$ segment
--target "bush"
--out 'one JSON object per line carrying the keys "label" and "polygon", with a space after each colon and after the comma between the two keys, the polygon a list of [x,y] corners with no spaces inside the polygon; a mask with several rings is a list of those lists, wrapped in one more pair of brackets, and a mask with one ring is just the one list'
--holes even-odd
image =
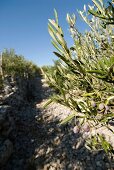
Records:
{"label": "bush", "polygon": [[8,75],[12,76],[15,77],[13,76],[28,77],[35,76],[36,74],[40,74],[41,70],[40,72],[40,68],[31,62],[26,60],[23,56],[16,55],[13,49],[9,50],[9,52],[6,48],[2,54],[3,58],[2,65],[3,72],[3,76]]}
{"label": "bush", "polygon": [[[113,27],[114,21],[114,8],[112,3],[109,3],[109,7],[105,7],[102,0],[94,0],[93,6],[89,6],[89,14],[84,5],[84,10],[79,12],[81,16],[84,20],[90,27],[90,31],[86,32],[83,34],[79,32],[75,26],[76,18],[74,14],[71,16],[67,13],[67,19],[69,26],[69,30],[72,37],[74,41],[74,45],[69,48],[64,38],[64,34],[59,24],[58,19],[58,15],[55,9],[55,20],[49,19],[48,28],[50,34],[52,38],[52,43],[57,51],[53,53],[61,60],[57,63],[56,68],[53,73],[51,72],[45,73],[45,76],[50,86],[59,91],[57,94],[51,97],[50,102],[54,101],[62,104],[72,109],[72,113],[66,119],[61,122],[61,124],[69,122],[75,117],[80,123],[81,131],[89,132],[91,133],[93,128],[97,129],[103,126],[105,126],[108,130],[112,131],[109,123],[114,117],[114,59],[114,31]],[[91,134],[91,141],[88,140],[88,148],[98,149],[102,147],[107,152],[112,150],[112,146],[105,139],[103,135],[96,133],[93,137]]]}

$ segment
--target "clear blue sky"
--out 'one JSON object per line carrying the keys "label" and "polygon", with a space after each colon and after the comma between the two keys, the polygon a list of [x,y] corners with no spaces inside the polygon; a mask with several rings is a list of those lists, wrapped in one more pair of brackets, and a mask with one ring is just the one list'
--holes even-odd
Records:
{"label": "clear blue sky", "polygon": [[25,58],[30,60],[39,65],[40,66],[53,64],[52,59],[56,59],[56,58],[53,53],[54,49],[54,48],[51,43],[51,38],[48,33],[47,26],[48,20],[49,18],[53,18],[53,10],[55,7],[58,12],[60,23],[61,27],[62,26],[65,33],[66,40],[67,40],[69,45],[73,44],[72,43],[72,39],[70,37],[68,30],[68,25],[66,21],[66,14],[69,13],[71,14],[74,13],[78,16],[77,22],[77,26],[82,33],[87,28],[86,24],[82,21],[78,15],[77,10],[77,9],[82,10],[84,5],[84,4],[88,4],[91,3],[91,0],[0,0],[0,51],[1,51],[5,48],[9,48],[7,49],[13,48],[17,54],[22,54]]}

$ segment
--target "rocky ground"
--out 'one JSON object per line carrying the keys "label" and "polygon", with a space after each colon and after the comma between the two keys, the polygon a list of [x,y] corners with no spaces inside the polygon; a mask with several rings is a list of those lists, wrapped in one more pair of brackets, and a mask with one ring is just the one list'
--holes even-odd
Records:
{"label": "rocky ground", "polygon": [[[0,164],[1,170],[114,170],[114,157],[106,155],[102,150],[98,152],[97,151],[93,152],[88,150],[84,145],[84,141],[81,134],[77,135],[73,133],[72,128],[70,125],[59,126],[59,121],[63,119],[70,113],[70,110],[59,104],[51,104],[48,108],[44,109],[43,108],[44,103],[46,102],[49,96],[53,92],[49,88],[41,78],[37,78],[36,83],[36,87],[38,87],[34,89],[34,95],[26,101],[23,100],[18,107],[18,104],[15,102],[11,109],[6,113],[11,115],[8,118],[12,128],[8,133],[6,138],[1,140],[0,146]],[[7,152],[2,152],[6,149]]]}

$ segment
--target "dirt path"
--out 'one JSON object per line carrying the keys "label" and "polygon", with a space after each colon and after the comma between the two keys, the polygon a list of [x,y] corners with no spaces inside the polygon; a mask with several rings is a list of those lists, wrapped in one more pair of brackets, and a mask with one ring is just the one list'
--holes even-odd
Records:
{"label": "dirt path", "polygon": [[84,142],[80,134],[76,135],[74,134],[70,125],[66,125],[61,127],[60,128],[58,122],[65,117],[64,116],[69,114],[70,110],[58,104],[53,104],[49,107],[47,109],[43,109],[43,105],[47,99],[48,95],[50,94],[50,90],[48,87],[41,79],[37,79],[36,83],[38,85],[35,91],[35,98],[17,111],[15,111],[16,117],[15,121],[16,126],[15,130],[11,133],[11,141],[13,141],[14,147],[14,152],[8,163],[3,170],[109,170],[114,170],[114,162],[112,161],[110,162],[107,156],[103,151],[98,152],[91,152],[84,147]]}

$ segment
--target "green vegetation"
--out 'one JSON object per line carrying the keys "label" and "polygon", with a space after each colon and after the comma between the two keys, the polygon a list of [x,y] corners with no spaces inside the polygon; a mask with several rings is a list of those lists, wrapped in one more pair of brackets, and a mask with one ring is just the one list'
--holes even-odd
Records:
{"label": "green vegetation", "polygon": [[[114,20],[114,10],[113,3],[109,3],[108,7],[105,7],[102,0],[93,0],[93,6],[88,6],[88,10],[84,5],[84,10],[78,12],[84,20],[90,27],[90,31],[86,32],[83,34],[79,32],[75,26],[76,18],[74,14],[71,16],[67,13],[67,21],[69,25],[69,30],[72,37],[74,41],[74,45],[69,48],[65,40],[63,31],[59,24],[57,11],[55,9],[55,20],[49,19],[48,27],[49,33],[52,39],[52,43],[56,50],[54,53],[59,59],[52,71],[45,72],[45,76],[49,85],[55,89],[58,93],[53,95],[50,99],[48,103],[53,102],[57,102],[71,108],[72,112],[66,119],[61,122],[61,124],[69,122],[74,118],[81,123],[76,124],[74,128],[74,132],[78,133],[83,131],[91,133],[93,128],[97,129],[104,126],[113,133],[108,122],[114,118],[114,26],[113,28]],[[101,134],[96,133],[96,135],[89,137],[91,138],[90,142],[88,139],[88,148],[95,149],[100,149],[101,145],[106,152],[113,150],[111,146],[104,138]]]}
{"label": "green vegetation", "polygon": [[10,76],[14,78],[18,76],[19,77],[29,78],[40,74],[41,73],[40,68],[31,62],[26,60],[23,56],[17,55],[15,53],[13,49],[9,50],[5,49],[2,54],[1,72],[0,77],[1,77],[0,80],[0,86],[2,89],[3,85],[3,81],[4,77]]}
{"label": "green vegetation", "polygon": [[11,49],[9,52],[7,49],[2,53],[3,59],[2,67],[3,71],[3,75],[8,75],[6,74],[14,76],[18,75],[23,77],[26,76],[34,76],[35,74],[36,72],[36,74],[40,72],[40,69],[37,67],[39,66],[37,66],[31,62],[26,60],[23,56],[16,55],[14,51],[14,50]]}

